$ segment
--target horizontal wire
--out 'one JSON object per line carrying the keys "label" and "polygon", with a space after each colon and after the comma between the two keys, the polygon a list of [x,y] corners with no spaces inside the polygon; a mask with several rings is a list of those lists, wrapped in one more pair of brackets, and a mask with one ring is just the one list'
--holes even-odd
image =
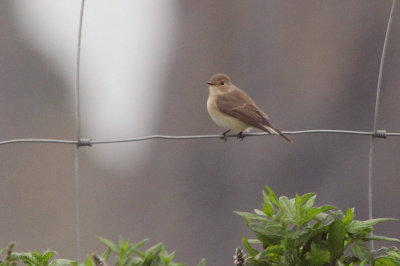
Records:
{"label": "horizontal wire", "polygon": [[[142,141],[154,139],[184,140],[193,139],[197,139],[220,138],[224,136],[221,134],[215,134],[211,135],[194,135],[182,136],[160,135],[152,135],[134,138],[127,139],[107,140],[99,140],[93,141],[89,139],[81,139],[80,141],[72,140],[50,139],[15,139],[0,141],[0,145],[10,144],[17,143],[46,143],[67,144],[71,144],[83,146],[89,146],[97,144],[108,144],[130,142]],[[316,129],[314,130],[283,131],[284,134],[291,135],[314,134],[342,134],[357,135],[374,136],[380,138],[385,138],[388,136],[400,136],[400,133],[396,132],[387,132],[384,130],[377,130],[376,132],[364,131],[338,130],[320,129]],[[242,136],[259,136],[276,135],[263,132],[259,133],[246,133]],[[237,135],[231,134],[227,134],[226,137],[230,138],[237,137]]]}
{"label": "horizontal wire", "polygon": [[67,144],[78,144],[78,141],[74,140],[70,140],[52,139],[10,139],[12,140],[1,141],[0,144],[1,145],[17,143],[50,143]]}

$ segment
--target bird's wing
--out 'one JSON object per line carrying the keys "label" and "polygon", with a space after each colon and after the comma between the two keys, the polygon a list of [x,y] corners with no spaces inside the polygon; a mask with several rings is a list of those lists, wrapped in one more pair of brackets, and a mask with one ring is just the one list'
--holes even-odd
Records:
{"label": "bird's wing", "polygon": [[239,89],[236,89],[224,94],[218,95],[216,102],[217,106],[221,112],[236,118],[240,120],[249,125],[267,132],[265,126],[271,127],[272,126],[268,120],[268,116],[258,108],[254,102],[249,96]]}
{"label": "bird's wing", "polygon": [[268,116],[260,109],[257,106],[251,98],[244,92],[237,88],[235,88],[229,92],[224,94],[218,95],[216,102],[217,106],[221,112],[236,118],[249,125],[269,133],[276,133],[288,141],[292,143],[292,140],[286,136],[272,124],[269,120]]}

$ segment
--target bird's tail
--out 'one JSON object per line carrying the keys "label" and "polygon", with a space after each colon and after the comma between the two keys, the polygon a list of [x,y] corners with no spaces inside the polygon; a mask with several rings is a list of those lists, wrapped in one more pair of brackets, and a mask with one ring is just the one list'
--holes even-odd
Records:
{"label": "bird's tail", "polygon": [[265,126],[265,131],[267,132],[276,134],[282,137],[289,142],[293,142],[290,138],[285,135],[279,130],[270,124],[269,126]]}

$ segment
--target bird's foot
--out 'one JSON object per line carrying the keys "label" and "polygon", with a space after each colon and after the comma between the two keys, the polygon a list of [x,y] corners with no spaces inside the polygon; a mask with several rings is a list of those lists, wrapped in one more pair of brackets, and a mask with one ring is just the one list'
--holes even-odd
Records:
{"label": "bird's foot", "polygon": [[224,135],[219,138],[223,140],[225,141],[223,142],[227,142],[227,138],[226,134],[221,134]]}
{"label": "bird's foot", "polygon": [[240,141],[244,141],[243,140],[246,136],[242,133],[244,132],[239,132],[237,136],[238,139],[240,139]]}
{"label": "bird's foot", "polygon": [[223,140],[225,141],[223,142],[227,142],[227,136],[226,135],[229,131],[230,133],[230,130],[226,130],[228,131],[223,132],[221,137],[219,137]]}

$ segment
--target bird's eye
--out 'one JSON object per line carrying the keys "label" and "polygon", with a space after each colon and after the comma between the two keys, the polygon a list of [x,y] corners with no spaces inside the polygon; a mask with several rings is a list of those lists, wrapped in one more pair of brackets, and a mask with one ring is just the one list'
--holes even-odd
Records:
{"label": "bird's eye", "polygon": [[219,84],[224,85],[224,81],[220,81],[222,82]]}

